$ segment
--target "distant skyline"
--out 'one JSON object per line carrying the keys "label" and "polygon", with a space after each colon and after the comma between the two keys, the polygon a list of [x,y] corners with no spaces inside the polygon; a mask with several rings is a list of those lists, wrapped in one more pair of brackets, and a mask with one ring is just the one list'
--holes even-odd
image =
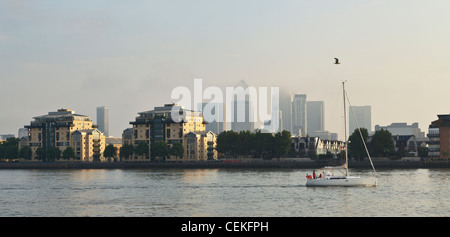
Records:
{"label": "distant skyline", "polygon": [[[309,101],[325,101],[325,129],[342,134],[342,125],[336,118],[343,116],[341,109],[341,81],[347,80],[347,91],[353,106],[371,105],[372,111],[372,125],[387,125],[398,122],[418,123],[422,131],[427,131],[428,126],[440,114],[450,114],[448,91],[450,87],[450,24],[450,1],[396,0],[293,1],[289,0],[210,1],[206,0],[176,1],[153,0],[145,1],[62,1],[0,0],[0,134],[15,134],[37,116],[62,108],[69,108],[94,120],[97,106],[105,106],[110,109],[109,117],[110,135],[119,137],[139,113],[170,102],[170,93],[177,85],[192,88],[194,78],[202,78],[205,86],[231,87],[242,79],[252,86],[277,86],[291,93],[307,94]],[[340,58],[341,65],[334,65],[334,57]]]}
{"label": "distant skyline", "polygon": [[[323,131],[325,130],[324,117],[325,112],[324,109],[324,102],[322,101],[307,101],[307,134],[310,136],[316,136],[316,132],[319,131]],[[336,133],[338,132],[336,131],[332,131]]]}
{"label": "distant skyline", "polygon": [[358,127],[361,128],[366,128],[369,133],[370,134],[373,130],[374,132],[372,121],[371,106],[369,105],[365,105],[367,106],[352,106],[349,108],[348,117],[348,121],[349,126],[348,135],[351,135]]}
{"label": "distant skyline", "polygon": [[99,130],[107,137],[109,136],[109,109],[105,106],[99,106],[101,107],[97,107],[96,120],[96,125],[97,125]]}

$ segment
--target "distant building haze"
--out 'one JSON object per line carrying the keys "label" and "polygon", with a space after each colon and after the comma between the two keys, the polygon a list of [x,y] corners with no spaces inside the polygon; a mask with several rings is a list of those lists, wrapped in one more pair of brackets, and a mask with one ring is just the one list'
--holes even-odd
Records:
{"label": "distant building haze", "polygon": [[107,137],[109,136],[109,110],[107,107],[103,106],[99,107],[97,107],[97,125],[99,130]]}

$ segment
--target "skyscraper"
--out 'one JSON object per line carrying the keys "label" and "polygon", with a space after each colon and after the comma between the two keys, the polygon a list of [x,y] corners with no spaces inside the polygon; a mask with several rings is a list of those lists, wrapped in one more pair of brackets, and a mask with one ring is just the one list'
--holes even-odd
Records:
{"label": "skyscraper", "polygon": [[103,106],[99,107],[97,107],[97,121],[98,129],[102,132],[103,132],[106,137],[110,136],[109,135],[109,111],[107,107]]}
{"label": "skyscraper", "polygon": [[239,96],[236,94],[234,94],[231,109],[231,129],[236,132],[245,131],[249,131],[253,132],[256,125],[254,121],[252,121],[255,114],[251,114],[252,112],[254,102],[251,99],[248,92],[246,90],[249,86],[242,79],[235,87],[235,92],[239,92],[237,88],[242,90],[242,94],[244,97]]}
{"label": "skyscraper", "polygon": [[[225,120],[224,111],[224,107],[223,103],[203,103],[199,105],[202,108],[203,120],[207,123],[205,129],[207,131],[211,131],[217,135],[224,131],[224,118]],[[206,108],[209,111],[205,111],[205,106]]]}
{"label": "skyscraper", "polygon": [[292,133],[292,105],[292,98],[291,94],[284,90],[280,90],[279,96],[279,100],[280,120],[280,129],[282,130],[286,130]]}
{"label": "skyscraper", "polygon": [[292,131],[293,135],[299,135],[299,134],[303,136],[306,135],[307,130],[306,117],[307,112],[306,107],[306,94],[295,94],[295,95],[292,102]]}
{"label": "skyscraper", "polygon": [[324,129],[324,102],[322,101],[308,101],[307,104],[307,132],[309,136],[317,136],[316,132],[319,131],[323,131]]}
{"label": "skyscraper", "polygon": [[18,133],[18,137],[19,139],[23,137],[27,137],[28,135],[28,129],[26,128],[19,128]]}
{"label": "skyscraper", "polygon": [[[349,110],[349,114],[348,118],[349,124],[349,131],[348,135],[351,135],[358,126],[358,124],[360,128],[366,128],[370,135],[371,129],[371,106],[351,106]],[[354,114],[356,116],[353,116],[353,112]],[[356,122],[355,120],[356,117]]]}

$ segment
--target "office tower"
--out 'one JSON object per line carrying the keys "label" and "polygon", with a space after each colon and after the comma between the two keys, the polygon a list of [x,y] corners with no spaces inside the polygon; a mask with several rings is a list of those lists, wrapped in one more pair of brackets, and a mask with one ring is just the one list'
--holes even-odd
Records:
{"label": "office tower", "polygon": [[107,107],[103,106],[101,107],[97,107],[97,125],[99,130],[103,132],[106,137],[110,136],[109,135],[109,111]]}
{"label": "office tower", "polygon": [[307,104],[307,134],[310,136],[317,136],[316,132],[320,131],[324,131],[324,102],[322,101],[308,101]]}
{"label": "office tower", "polygon": [[18,133],[18,137],[19,139],[24,137],[28,137],[28,129],[24,128],[19,128]]}
{"label": "office tower", "polygon": [[[371,106],[351,106],[349,109],[349,114],[348,118],[349,124],[349,129],[348,134],[349,136],[357,129],[359,124],[360,129],[361,128],[366,128],[370,135],[371,131]],[[353,115],[354,112],[354,117]],[[356,117],[356,122],[355,120]]]}
{"label": "office tower", "polygon": [[254,128],[255,128],[255,124],[252,117],[257,115],[253,114],[252,106],[252,102],[249,95],[248,90],[246,94],[245,91],[249,86],[244,82],[246,81],[241,80],[238,85],[235,86],[235,93],[240,91],[237,89],[241,89],[243,93],[243,96],[234,95],[233,98],[231,110],[231,129],[236,132],[245,131],[247,130],[253,132]]}
{"label": "office tower", "polygon": [[305,136],[307,131],[306,116],[307,111],[306,108],[306,94],[295,94],[295,95],[292,102],[292,134],[294,135],[298,135]]}
{"label": "office tower", "polygon": [[281,132],[284,130],[283,125],[283,113],[280,109],[279,95],[277,92],[276,94],[272,94],[271,99],[270,105],[271,109],[270,114],[270,119],[264,121],[264,125],[261,130],[262,132],[266,132],[271,133]]}
{"label": "office tower", "polygon": [[232,109],[233,120],[231,123],[231,129],[236,132],[245,131],[253,131],[254,127],[254,122],[253,124],[250,120],[249,110],[250,111],[251,104],[248,100],[244,101],[238,100],[234,100],[236,101],[233,101],[234,106]]}
{"label": "office tower", "polygon": [[203,103],[199,106],[201,106],[202,110],[203,119],[206,124],[205,130],[207,131],[211,131],[216,134],[219,134],[224,131],[224,110],[223,103]]}
{"label": "office tower", "polygon": [[331,133],[331,140],[335,140],[334,141],[338,140],[338,133]]}
{"label": "office tower", "polygon": [[292,96],[286,91],[280,89],[279,100],[280,117],[281,119],[280,126],[281,130],[285,130],[291,132],[291,134],[293,133],[292,128]]}
{"label": "office tower", "polygon": [[385,130],[389,131],[392,135],[398,135],[402,136],[409,135],[413,135],[417,138],[420,138],[425,137],[425,133],[421,131],[419,127],[417,122],[410,125],[407,125],[407,123],[392,123],[389,125],[385,126],[375,125],[375,132],[382,129]]}

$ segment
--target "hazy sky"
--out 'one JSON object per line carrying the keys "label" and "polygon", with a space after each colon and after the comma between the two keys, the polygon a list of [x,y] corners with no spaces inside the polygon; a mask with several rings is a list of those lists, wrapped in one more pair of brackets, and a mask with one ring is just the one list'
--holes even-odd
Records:
{"label": "hazy sky", "polygon": [[[320,0],[316,1],[290,0],[132,0],[79,0],[75,1],[47,0],[0,0],[0,134],[17,133],[18,129],[29,124],[33,117],[46,114],[59,108],[70,108],[81,114],[89,115],[95,122],[97,106],[107,106],[110,110],[110,134],[118,137],[138,113],[169,102],[172,89],[178,86],[193,87],[193,78],[202,78],[204,86],[233,86],[243,79],[251,86],[279,86],[295,93],[306,93],[308,100],[325,100],[325,129],[338,133],[342,126],[336,122],[341,116],[341,80],[348,80],[347,89],[352,105],[372,105],[372,129],[376,124],[385,125],[395,122],[418,123],[423,132],[439,113],[450,113],[450,1],[446,0],[358,0],[350,1]],[[334,65],[334,57],[340,57],[342,64]]]}

